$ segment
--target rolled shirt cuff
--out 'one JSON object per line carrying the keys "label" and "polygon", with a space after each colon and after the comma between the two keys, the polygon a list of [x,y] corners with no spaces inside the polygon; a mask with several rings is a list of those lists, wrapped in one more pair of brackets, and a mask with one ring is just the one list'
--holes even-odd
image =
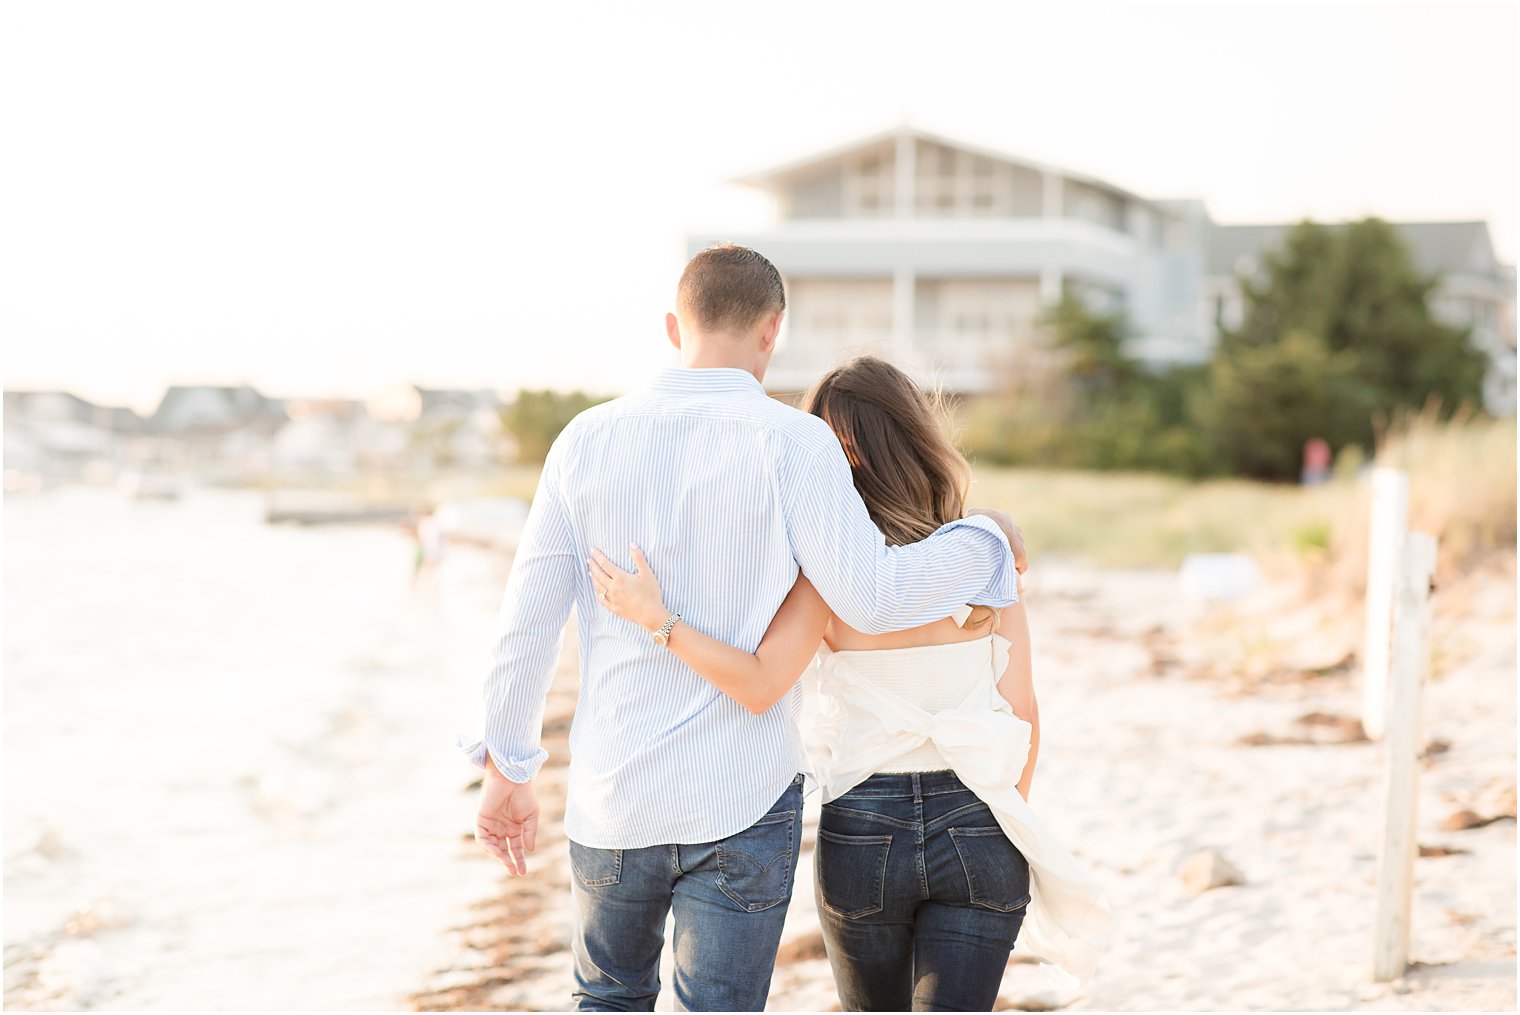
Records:
{"label": "rolled shirt cuff", "polygon": [[945,531],[957,527],[969,526],[992,534],[1003,549],[1003,556],[986,588],[979,596],[972,597],[968,602],[972,605],[985,605],[998,608],[1019,602],[1019,576],[1007,538],[1000,527],[991,519],[981,515],[974,515],[969,517],[949,522],[938,531]]}
{"label": "rolled shirt cuff", "polygon": [[463,734],[455,737],[456,746],[463,751],[472,763],[484,769],[488,756],[494,762],[498,770],[509,780],[520,783],[528,782],[535,777],[547,758],[547,751],[541,747],[537,748],[526,758],[508,758],[504,760],[501,754],[490,751],[483,739],[471,739]]}

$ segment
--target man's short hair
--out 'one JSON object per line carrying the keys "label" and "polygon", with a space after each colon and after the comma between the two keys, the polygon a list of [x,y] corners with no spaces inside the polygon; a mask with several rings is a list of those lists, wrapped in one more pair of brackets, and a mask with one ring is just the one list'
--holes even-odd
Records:
{"label": "man's short hair", "polygon": [[762,316],[783,311],[786,305],[784,287],[780,274],[770,261],[754,250],[726,242],[704,249],[687,263],[678,285],[677,308],[703,331],[739,334],[753,326]]}

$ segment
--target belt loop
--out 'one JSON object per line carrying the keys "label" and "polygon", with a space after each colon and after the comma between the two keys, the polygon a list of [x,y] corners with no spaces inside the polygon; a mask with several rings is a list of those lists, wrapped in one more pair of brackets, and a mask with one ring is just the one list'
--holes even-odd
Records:
{"label": "belt loop", "polygon": [[916,772],[911,774],[914,798],[914,803],[922,803],[921,780],[921,774]]}

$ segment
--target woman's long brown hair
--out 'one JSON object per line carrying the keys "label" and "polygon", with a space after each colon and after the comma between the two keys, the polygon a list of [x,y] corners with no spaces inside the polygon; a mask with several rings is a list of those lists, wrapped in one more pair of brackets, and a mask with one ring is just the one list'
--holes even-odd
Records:
{"label": "woman's long brown hair", "polygon": [[[855,486],[873,520],[891,545],[904,545],[925,539],[945,524],[962,518],[971,477],[970,465],[944,432],[937,398],[932,401],[902,370],[879,358],[863,355],[823,376],[805,396],[801,408],[827,421],[840,440],[851,467]],[[979,627],[991,622],[996,626],[997,612],[988,607],[976,606],[966,626]]]}

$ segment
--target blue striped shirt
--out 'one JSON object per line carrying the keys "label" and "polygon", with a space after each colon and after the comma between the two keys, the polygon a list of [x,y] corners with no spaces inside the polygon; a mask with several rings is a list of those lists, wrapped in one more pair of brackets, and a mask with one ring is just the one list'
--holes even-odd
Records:
{"label": "blue striped shirt", "polygon": [[582,681],[571,733],[566,833],[574,842],[603,849],[714,841],[745,829],[769,809],[804,764],[799,733],[800,685],[758,717],[705,681],[641,629],[598,605],[585,563],[593,546],[630,571],[629,542],[639,544],[663,588],[666,604],[696,630],[753,652],[802,568],[840,620],[869,634],[916,626],[945,617],[967,601],[1004,605],[1016,600],[1016,572],[1003,535],[988,518],[951,522],[921,544],[889,548],[854,489],[847,460],[835,435],[821,419],[769,398],[754,376],[738,368],[668,369],[646,390],[589,409],[570,423],[549,452],[511,570],[497,625],[486,686],[484,739],[461,745],[478,765],[489,757],[512,781],[530,780],[546,758],[539,739],[546,697],[570,608],[577,608]]}

